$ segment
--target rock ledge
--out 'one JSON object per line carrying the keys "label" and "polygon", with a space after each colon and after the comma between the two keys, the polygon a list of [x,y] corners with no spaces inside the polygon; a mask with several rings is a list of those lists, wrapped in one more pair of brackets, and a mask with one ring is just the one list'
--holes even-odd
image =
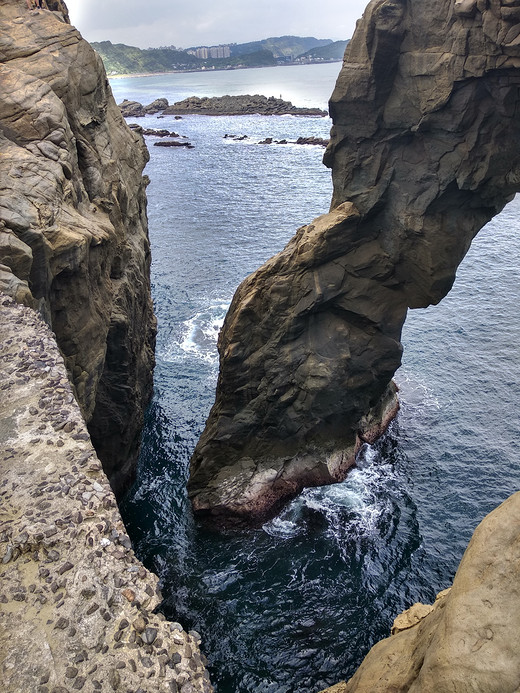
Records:
{"label": "rock ledge", "polygon": [[184,632],[180,625],[170,623],[154,611],[161,601],[157,577],[145,569],[135,556],[117,508],[116,501],[93,448],[53,334],[32,309],[22,307],[0,293],[0,443],[0,689],[6,693],[45,693],[83,690],[111,693],[118,691],[209,693],[212,689],[199,648],[200,636]]}

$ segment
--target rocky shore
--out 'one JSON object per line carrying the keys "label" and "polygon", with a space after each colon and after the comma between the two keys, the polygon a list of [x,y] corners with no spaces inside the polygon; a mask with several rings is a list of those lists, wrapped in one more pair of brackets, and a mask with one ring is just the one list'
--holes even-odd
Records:
{"label": "rocky shore", "polygon": [[157,577],[145,569],[135,556],[117,508],[116,501],[92,444],[73,392],[63,360],[51,330],[34,312],[0,293],[0,480],[0,689],[6,693],[62,693],[79,690],[108,692],[121,691],[188,693],[213,691],[199,647],[200,638],[196,632],[186,633],[179,624],[169,623],[155,611],[161,600]]}
{"label": "rocky shore", "polygon": [[254,114],[267,115],[328,116],[327,112],[317,108],[300,108],[295,106],[290,102],[274,97],[266,97],[262,95],[245,95],[231,96],[227,95],[220,97],[201,97],[193,96],[170,105],[166,99],[159,99],[146,106],[134,101],[125,100],[118,105],[124,117],[143,117],[147,115],[159,113],[177,116],[192,114],[219,116],[248,115]]}
{"label": "rocky shore", "polygon": [[517,634],[520,630],[520,600],[518,592],[518,567],[520,563],[520,493],[516,493],[486,517],[475,531],[461,562],[451,588],[440,593],[433,605],[416,604],[395,619],[391,637],[375,644],[354,676],[347,682],[340,683],[321,693],[466,693],[516,693],[520,677],[520,663]]}
{"label": "rocky shore", "polygon": [[146,178],[141,174],[149,156],[142,137],[128,128],[112,96],[100,58],[69,23],[66,9],[61,0],[46,3],[50,9],[29,11],[25,0],[5,0],[0,6],[0,24],[2,108],[0,118],[0,424],[0,689],[8,693],[64,693],[75,690],[186,693],[212,691],[199,647],[200,637],[155,613],[161,601],[157,578],[136,559],[116,505],[114,490],[119,493],[132,482],[145,409],[152,391],[155,327],[150,291],[150,255],[146,211]]}

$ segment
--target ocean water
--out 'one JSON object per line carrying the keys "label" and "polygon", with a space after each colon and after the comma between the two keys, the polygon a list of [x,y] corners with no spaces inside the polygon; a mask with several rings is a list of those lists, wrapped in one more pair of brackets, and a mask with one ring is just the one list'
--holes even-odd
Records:
{"label": "ocean water", "polygon": [[166,97],[171,104],[192,95],[203,96],[213,96],[251,94],[261,94],[268,96],[281,97],[299,107],[318,107],[326,109],[341,63],[329,63],[303,66],[280,66],[240,70],[212,71],[153,75],[146,77],[126,77],[111,80],[112,91],[118,104],[125,98],[138,100],[142,103],[149,103],[158,97]]}
{"label": "ocean water", "polygon": [[[473,529],[485,515],[519,487],[520,432],[519,281],[520,200],[515,200],[480,233],[461,267],[452,293],[438,306],[411,312],[403,333],[404,359],[396,378],[401,390],[402,409],[386,435],[375,445],[362,448],[357,467],[342,484],[307,490],[275,519],[255,530],[211,531],[193,520],[185,490],[189,459],[213,401],[217,372],[216,338],[236,286],[249,273],[285,245],[296,229],[328,209],[331,192],[330,172],[321,165],[322,149],[310,146],[257,144],[266,137],[294,140],[299,136],[328,136],[329,118],[187,116],[181,120],[148,118],[140,124],[177,130],[194,144],[194,150],[151,147],[149,202],[153,294],[159,325],[154,398],[148,413],[137,482],[121,508],[138,554],[161,578],[166,616],[200,632],[217,693],[313,693],[352,674],[372,644],[388,634],[395,615],[416,601],[427,602],[450,583]],[[173,101],[192,94],[261,93],[289,98],[297,105],[325,105],[340,66],[335,64],[113,80],[117,101],[130,97],[146,103],[162,95]],[[223,138],[225,134],[249,135],[243,142]]]}

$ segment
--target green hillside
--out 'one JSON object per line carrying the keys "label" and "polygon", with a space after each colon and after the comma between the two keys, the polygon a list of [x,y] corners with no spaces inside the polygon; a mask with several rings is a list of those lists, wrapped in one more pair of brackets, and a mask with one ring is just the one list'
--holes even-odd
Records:
{"label": "green hillside", "polygon": [[194,56],[190,55],[185,52],[168,49],[151,49],[143,50],[139,48],[122,44],[112,44],[109,40],[98,43],[92,43],[93,48],[100,54],[108,74],[125,74],[155,72],[160,72],[178,69],[199,69],[201,61]]}
{"label": "green hillside", "polygon": [[346,41],[336,41],[323,46],[314,47],[304,53],[298,57],[312,60],[342,60],[347,45],[350,41]]}
{"label": "green hillside", "polygon": [[93,48],[100,54],[108,75],[166,72],[176,70],[222,69],[242,66],[247,67],[272,66],[278,64],[270,51],[260,49],[244,55],[238,55],[220,59],[200,59],[186,52],[166,48],[154,49],[143,49],[123,44],[112,44],[109,40],[104,42],[92,43]]}
{"label": "green hillside", "polygon": [[100,54],[108,75],[121,74],[155,73],[172,71],[212,69],[230,69],[238,67],[259,67],[276,65],[282,62],[290,62],[303,55],[306,60],[313,61],[341,59],[346,42],[333,42],[328,39],[318,39],[311,37],[282,36],[284,37],[273,37],[260,41],[241,44],[231,44],[229,47],[231,55],[227,58],[199,58],[184,50],[177,50],[173,48],[155,48],[143,49],[123,44],[114,44],[109,41],[91,43],[95,50]]}
{"label": "green hillside", "polygon": [[329,39],[318,39],[311,37],[281,36],[283,37],[272,37],[259,41],[240,44],[234,44],[230,45],[231,54],[232,56],[250,53],[260,50],[269,50],[275,58],[284,58],[288,57],[293,59],[315,47],[325,46],[333,42]]}

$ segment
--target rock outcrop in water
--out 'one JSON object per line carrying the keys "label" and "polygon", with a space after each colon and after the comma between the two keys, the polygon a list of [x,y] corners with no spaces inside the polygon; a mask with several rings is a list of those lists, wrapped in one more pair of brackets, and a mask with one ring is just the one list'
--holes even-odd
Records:
{"label": "rock outcrop in water", "polygon": [[296,107],[292,103],[279,98],[256,95],[226,95],[219,97],[204,97],[192,96],[170,105],[166,99],[158,99],[146,106],[134,101],[125,100],[119,104],[122,114],[126,117],[142,117],[160,112],[164,115],[173,115],[177,116],[191,114],[222,116],[247,115],[253,114],[268,115],[290,115],[323,116],[327,115],[326,111],[316,108]]}
{"label": "rock outcrop in water", "polygon": [[131,480],[145,407],[151,394],[155,327],[149,287],[150,252],[147,231],[145,181],[141,173],[149,155],[141,137],[127,128],[112,96],[100,58],[68,22],[62,2],[50,3],[56,11],[28,11],[25,0],[2,1],[0,19],[2,109],[0,115],[0,181],[3,195],[0,204],[0,289],[22,302],[41,311],[55,333],[96,449],[115,490],[120,491]]}
{"label": "rock outcrop in water", "polygon": [[334,190],[331,211],[298,231],[285,249],[242,283],[234,298],[219,339],[220,369],[216,400],[192,459],[189,492],[196,513],[222,517],[223,521],[249,522],[263,518],[304,487],[340,480],[351,465],[360,442],[377,436],[398,407],[390,381],[401,360],[400,332],[408,309],[436,304],[451,289],[457,268],[477,231],[506,204],[520,187],[520,8],[515,0],[445,0],[431,4],[416,0],[372,0],[348,48],[329,108],[334,124],[324,162],[332,168]]}
{"label": "rock outcrop in water", "polygon": [[326,693],[459,693],[470,691],[477,693],[516,693],[520,680],[520,660],[518,650],[518,634],[520,630],[520,615],[518,585],[518,567],[520,563],[520,493],[516,493],[485,518],[475,532],[462,560],[451,588],[440,594],[432,607],[416,605],[396,619],[392,636],[380,642],[373,647],[352,679],[328,689]]}

